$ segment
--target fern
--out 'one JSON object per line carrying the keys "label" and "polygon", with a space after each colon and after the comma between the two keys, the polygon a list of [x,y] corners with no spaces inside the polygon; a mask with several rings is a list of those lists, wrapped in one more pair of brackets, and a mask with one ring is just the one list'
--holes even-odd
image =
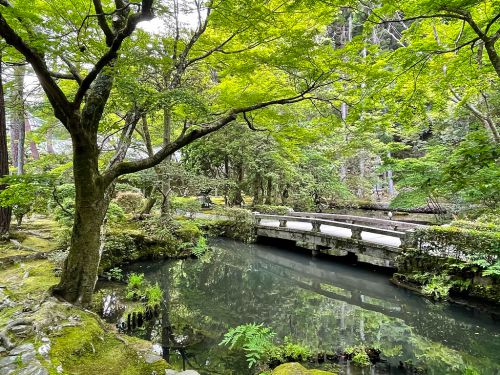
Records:
{"label": "fern", "polygon": [[256,364],[264,355],[269,348],[273,346],[272,340],[276,334],[270,328],[266,327],[262,324],[251,323],[249,324],[241,325],[231,329],[225,334],[223,339],[219,345],[224,345],[229,346],[229,349],[242,349],[246,352],[246,359],[250,368]]}
{"label": "fern", "polygon": [[206,237],[200,236],[202,237],[199,237],[198,241],[195,247],[193,247],[192,252],[197,258],[198,258],[205,254],[208,249],[207,242],[205,238]]}

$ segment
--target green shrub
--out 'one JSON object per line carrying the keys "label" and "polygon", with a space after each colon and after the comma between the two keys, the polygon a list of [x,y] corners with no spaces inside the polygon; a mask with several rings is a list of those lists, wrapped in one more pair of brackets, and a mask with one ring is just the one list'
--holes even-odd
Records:
{"label": "green shrub", "polygon": [[139,258],[139,253],[134,238],[125,232],[109,231],[106,235],[104,242],[102,257],[100,264],[100,269],[106,270],[122,263],[127,260],[134,260]]}
{"label": "green shrub", "polygon": [[195,222],[191,220],[180,220],[173,223],[176,227],[174,231],[175,236],[183,242],[195,243],[203,234],[201,230]]}
{"label": "green shrub", "polygon": [[118,192],[113,200],[117,205],[123,209],[125,213],[133,214],[138,212],[143,206],[144,196],[139,192],[123,191],[125,192]]}
{"label": "green shrub", "polygon": [[422,252],[444,253],[459,259],[467,259],[470,261],[481,260],[485,261],[488,265],[494,264],[500,255],[500,232],[493,230],[477,230],[483,224],[471,224],[467,226],[459,222],[457,225],[453,224],[449,226],[435,226],[418,229],[416,234],[419,239],[419,247]]}
{"label": "green shrub", "polygon": [[436,300],[442,300],[447,298],[450,290],[453,286],[453,282],[450,282],[450,277],[447,275],[437,275],[431,277],[425,284],[422,289],[422,292],[426,295],[431,297]]}
{"label": "green shrub", "polygon": [[171,208],[185,214],[189,214],[190,218],[194,216],[194,214],[201,211],[201,204],[197,198],[189,197],[173,197],[170,202]]}
{"label": "green shrub", "polygon": [[262,205],[257,205],[253,207],[253,210],[263,214],[282,215],[287,215],[294,210],[289,207],[285,206]]}
{"label": "green shrub", "polygon": [[252,241],[254,237],[254,222],[252,213],[247,210],[239,208],[218,208],[215,213],[221,217],[214,226],[216,225],[219,229],[220,235],[246,242]]}
{"label": "green shrub", "polygon": [[284,343],[281,345],[274,345],[267,350],[267,358],[270,362],[274,363],[297,362],[306,361],[310,359],[312,355],[312,353],[310,349],[298,343],[292,342],[289,337],[285,337]]}
{"label": "green shrub", "polygon": [[108,208],[107,213],[107,219],[109,223],[116,223],[123,222],[126,218],[124,210],[114,202],[111,202]]}

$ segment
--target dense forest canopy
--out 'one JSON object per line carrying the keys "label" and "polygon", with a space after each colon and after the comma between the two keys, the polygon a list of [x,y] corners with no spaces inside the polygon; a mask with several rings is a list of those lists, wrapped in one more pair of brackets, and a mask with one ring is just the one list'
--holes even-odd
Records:
{"label": "dense forest canopy", "polygon": [[4,176],[1,195],[0,230],[8,231],[11,208],[20,223],[24,215],[58,208],[72,225],[70,248],[56,293],[71,302],[89,305],[97,276],[106,219],[111,220],[116,207],[112,201],[125,183],[141,191],[147,201],[141,214],[148,214],[156,206],[167,220],[176,196],[192,196],[204,191],[224,197],[226,205],[283,205],[306,211],[336,205],[389,203],[394,208],[432,207],[439,210],[446,204],[454,212],[470,209],[498,209],[500,185],[498,111],[500,8],[498,1],[320,1],[304,0],[270,1],[207,0],[77,0],[0,0],[0,28],[3,85],[0,89],[0,144],[0,174]]}

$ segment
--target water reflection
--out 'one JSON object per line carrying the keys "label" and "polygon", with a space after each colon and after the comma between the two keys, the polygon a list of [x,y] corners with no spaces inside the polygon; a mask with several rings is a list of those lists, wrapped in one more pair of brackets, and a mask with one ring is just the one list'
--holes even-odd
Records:
{"label": "water reflection", "polygon": [[[262,322],[272,327],[281,339],[288,336],[307,345],[316,351],[332,352],[359,344],[380,348],[387,362],[364,373],[399,373],[397,367],[401,361],[426,366],[431,374],[463,373],[468,369],[481,374],[497,374],[500,367],[500,327],[487,314],[450,304],[437,304],[391,285],[385,275],[273,247],[258,245],[248,245],[226,240],[218,240],[213,244],[217,249],[198,260],[185,260],[135,264],[130,271],[145,273],[147,279],[160,284],[168,299],[161,318],[143,332],[143,336],[160,344],[177,356],[178,349],[185,349],[186,356],[183,361],[175,356],[168,359],[187,363],[187,367],[197,369],[204,374],[251,374],[242,357],[217,345],[228,328],[251,322]],[[350,373],[363,373],[351,368]]]}

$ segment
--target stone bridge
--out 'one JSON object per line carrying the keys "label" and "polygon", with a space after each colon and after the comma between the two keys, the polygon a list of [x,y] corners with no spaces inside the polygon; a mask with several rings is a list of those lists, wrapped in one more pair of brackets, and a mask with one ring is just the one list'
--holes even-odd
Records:
{"label": "stone bridge", "polygon": [[379,266],[394,268],[396,256],[405,248],[415,247],[416,239],[413,231],[421,225],[405,222],[347,215],[297,212],[293,212],[285,216],[254,213],[257,236],[292,241],[299,247],[312,250],[313,256],[322,253],[337,256],[346,256],[350,254],[356,255],[358,261]]}

